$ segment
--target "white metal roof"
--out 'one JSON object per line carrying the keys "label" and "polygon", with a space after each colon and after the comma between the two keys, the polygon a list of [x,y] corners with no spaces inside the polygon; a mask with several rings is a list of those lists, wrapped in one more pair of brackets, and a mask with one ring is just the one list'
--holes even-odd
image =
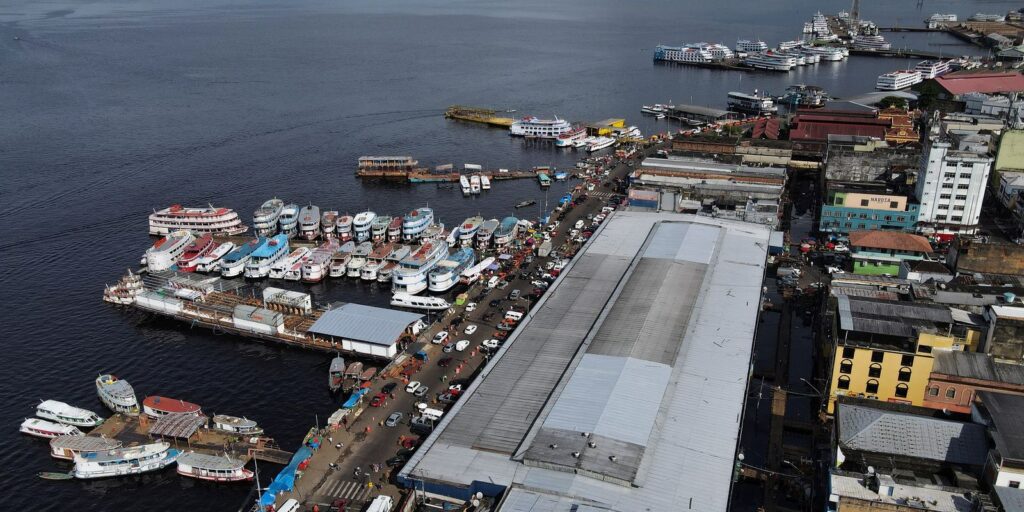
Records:
{"label": "white metal roof", "polygon": [[316,334],[386,346],[394,344],[404,332],[408,326],[421,319],[424,315],[351,303],[347,303],[325,312],[308,331]]}

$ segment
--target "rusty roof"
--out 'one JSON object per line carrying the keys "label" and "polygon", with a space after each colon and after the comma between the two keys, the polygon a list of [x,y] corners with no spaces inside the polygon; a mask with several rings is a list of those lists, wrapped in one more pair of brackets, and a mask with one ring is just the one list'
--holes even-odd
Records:
{"label": "rusty roof", "polygon": [[868,248],[919,252],[928,254],[932,253],[932,248],[927,238],[917,235],[900,232],[874,230],[852,231],[849,236],[851,246]]}
{"label": "rusty roof", "polygon": [[987,93],[1006,92],[1024,92],[1024,75],[1016,72],[1009,73],[952,73],[935,78],[936,83],[951,94],[958,95],[973,92]]}

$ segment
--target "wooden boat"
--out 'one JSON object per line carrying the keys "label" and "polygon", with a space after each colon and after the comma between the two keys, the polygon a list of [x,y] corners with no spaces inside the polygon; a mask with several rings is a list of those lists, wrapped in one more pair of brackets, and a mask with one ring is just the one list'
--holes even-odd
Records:
{"label": "wooden boat", "polygon": [[361,373],[358,380],[364,381],[368,381],[372,379],[376,374],[378,370],[376,367],[370,367]]}
{"label": "wooden boat", "polygon": [[117,449],[122,447],[122,442],[118,440],[104,437],[92,436],[64,435],[50,440],[50,453],[52,457],[65,460],[73,460],[75,455],[102,452]]}
{"label": "wooden boat", "polygon": [[245,460],[234,459],[226,455],[220,456],[198,453],[191,451],[181,454],[177,459],[177,471],[181,476],[216,482],[230,482],[249,481],[253,479],[254,472],[244,468]]}
{"label": "wooden boat", "polygon": [[71,473],[49,472],[44,471],[36,473],[38,477],[49,480],[70,480],[75,478]]}
{"label": "wooden boat", "polygon": [[148,396],[143,401],[143,412],[152,418],[158,418],[170,414],[180,414],[199,415],[201,412],[201,407],[196,404],[177,399],[158,396]]}

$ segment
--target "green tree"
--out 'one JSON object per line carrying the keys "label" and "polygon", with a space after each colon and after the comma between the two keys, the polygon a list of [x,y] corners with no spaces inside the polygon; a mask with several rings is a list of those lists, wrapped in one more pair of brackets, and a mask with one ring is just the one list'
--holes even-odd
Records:
{"label": "green tree", "polygon": [[893,107],[897,107],[903,109],[907,108],[907,103],[906,99],[900,97],[894,96],[886,96],[879,102],[879,106],[883,109]]}

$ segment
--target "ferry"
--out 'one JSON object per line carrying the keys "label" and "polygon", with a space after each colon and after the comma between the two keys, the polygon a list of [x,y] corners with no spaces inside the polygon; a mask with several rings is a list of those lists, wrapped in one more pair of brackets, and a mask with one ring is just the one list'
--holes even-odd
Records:
{"label": "ferry", "polygon": [[464,246],[472,246],[474,238],[484,221],[484,219],[480,215],[468,218],[460,225],[458,237],[459,242]]}
{"label": "ferry", "polygon": [[893,91],[904,89],[916,84],[922,82],[922,76],[920,71],[914,70],[901,70],[883,74],[879,76],[876,82],[875,88],[880,90]]}
{"label": "ferry", "polygon": [[347,270],[347,266],[355,250],[356,246],[354,241],[350,241],[341,245],[337,251],[332,255],[328,267],[330,277],[345,277]]}
{"label": "ferry", "polygon": [[499,247],[507,245],[515,238],[518,233],[518,219],[511,216],[503,218],[495,232],[493,240],[495,245]]}
{"label": "ferry", "polygon": [[784,95],[777,100],[792,107],[797,107],[817,108],[823,106],[829,97],[821,87],[802,84],[796,84],[787,87]]}
{"label": "ferry", "polygon": [[445,231],[445,227],[443,223],[436,223],[428,226],[421,234],[420,239],[437,239],[441,238]]}
{"label": "ferry", "polygon": [[248,229],[234,211],[228,208],[204,207],[184,207],[178,203],[167,208],[156,211],[149,216],[149,234],[160,236],[179,230],[187,230],[197,234],[207,233],[229,235],[237,235],[243,233]]}
{"label": "ferry", "polygon": [[244,468],[246,462],[241,459],[235,459],[226,455],[220,456],[198,453],[192,451],[181,454],[177,459],[177,474],[187,477],[216,482],[231,482],[252,481],[255,472]]}
{"label": "ferry", "polygon": [[280,199],[274,198],[263,203],[261,207],[254,212],[253,217],[253,227],[257,236],[268,236],[277,232],[279,218],[284,208],[284,202]]}
{"label": "ferry", "polygon": [[481,250],[486,250],[490,246],[493,236],[499,225],[499,221],[496,219],[490,219],[483,222],[476,235],[476,245]]}
{"label": "ferry", "polygon": [[801,40],[792,40],[788,41],[784,41],[779,43],[777,47],[777,51],[783,51],[790,50],[795,48],[799,48],[805,45],[805,42]]}
{"label": "ferry", "polygon": [[777,108],[774,104],[773,98],[769,95],[755,90],[753,94],[748,94],[740,92],[728,92],[728,109],[734,111],[759,116],[770,115],[777,112]]}
{"label": "ferry", "polygon": [[459,282],[463,284],[471,284],[477,280],[483,272],[489,268],[493,264],[496,259],[493,257],[488,257],[482,261],[464,270],[459,278]]}
{"label": "ferry", "polygon": [[73,425],[68,425],[34,418],[26,419],[22,422],[19,430],[20,432],[31,436],[49,439],[53,439],[62,436],[84,436],[83,432]]}
{"label": "ferry", "polygon": [[937,13],[932,15],[924,21],[927,25],[927,28],[934,29],[946,26],[948,24],[958,22],[958,14],[945,14]]}
{"label": "ferry", "polygon": [[663,45],[657,45],[654,51],[654,60],[680,63],[699,64],[711,63],[715,60],[711,53],[705,49],[683,46],[676,47]]}
{"label": "ferry", "polygon": [[339,213],[338,211],[332,211],[324,211],[321,218],[321,230],[324,238],[330,238],[336,236],[336,232],[335,230]]}
{"label": "ferry", "polygon": [[373,245],[369,242],[363,242],[357,246],[346,266],[346,277],[359,278],[362,267],[366,264],[368,255],[372,252]]}
{"label": "ferry", "polygon": [[256,248],[261,246],[266,242],[267,238],[259,237],[237,247],[221,259],[218,266],[220,272],[223,277],[235,277],[243,274],[247,263],[252,253]]}
{"label": "ferry", "polygon": [[401,292],[394,293],[390,302],[392,306],[435,311],[443,311],[450,308],[452,305],[442,298],[438,297],[423,297]]}
{"label": "ferry", "polygon": [[190,245],[185,250],[177,262],[178,270],[185,272],[195,272],[198,260],[212,251],[218,246],[213,240],[212,235],[207,233],[197,239]]}
{"label": "ferry", "polygon": [[653,105],[643,105],[641,109],[642,113],[654,115],[662,114],[666,113],[675,108],[674,105],[655,104]]}
{"label": "ferry", "polygon": [[142,402],[144,414],[151,418],[155,419],[170,414],[182,414],[195,416],[199,416],[202,411],[199,405],[181,400],[157,396],[148,396]]}
{"label": "ferry", "polygon": [[399,266],[392,274],[392,292],[402,292],[410,294],[416,294],[424,290],[428,287],[427,273],[439,262],[448,256],[448,250],[445,244],[436,240],[425,240],[417,250],[400,261]]}
{"label": "ferry", "polygon": [[97,377],[95,384],[99,398],[106,406],[116,413],[120,413],[132,416],[137,416],[140,412],[139,405],[132,386],[126,381],[111,374],[104,374]]}
{"label": "ferry", "polygon": [[482,190],[490,190],[491,188],[491,182],[490,178],[486,175],[480,175],[481,186]]}
{"label": "ferry", "polygon": [[371,226],[377,215],[371,211],[367,211],[357,214],[352,220],[353,238],[356,242],[363,242],[370,239],[371,231]]}
{"label": "ferry", "polygon": [[297,204],[289,204],[284,207],[280,216],[279,217],[279,230],[281,234],[285,234],[289,239],[294,237],[297,233],[298,218],[300,209]]}
{"label": "ferry", "polygon": [[852,46],[854,49],[875,51],[880,50],[891,50],[891,43],[887,42],[882,35],[855,35],[852,39]]}
{"label": "ferry", "polygon": [[972,15],[968,18],[968,21],[986,22],[995,23],[1002,23],[1006,21],[1006,16],[997,14],[988,14],[979,12]]}
{"label": "ferry", "polygon": [[253,251],[245,265],[244,272],[245,277],[250,278],[260,278],[267,277],[272,266],[288,255],[289,249],[288,236],[284,234],[277,234],[267,240]]}
{"label": "ferry", "polygon": [[346,367],[344,358],[337,354],[330,362],[328,380],[329,389],[332,393],[338,391],[342,386]]}
{"label": "ferry", "polygon": [[449,248],[453,247],[458,243],[460,230],[459,227],[456,227],[444,237],[447,244]]}
{"label": "ferry", "polygon": [[818,56],[821,61],[840,61],[845,60],[846,56],[841,48],[826,46],[811,46],[803,49],[804,54],[814,54]]}
{"label": "ferry", "polygon": [[463,248],[458,250],[446,259],[438,263],[428,274],[428,287],[431,292],[445,292],[449,290],[457,284],[462,273],[464,271],[475,263],[475,255],[473,250],[469,248]]}
{"label": "ferry", "polygon": [[768,50],[768,46],[764,41],[758,40],[738,40],[735,48],[736,52],[748,53],[755,52],[763,52]]}
{"label": "ferry", "polygon": [[583,139],[587,136],[586,129],[583,125],[576,124],[569,130],[559,135],[555,142],[556,146],[561,147],[573,147],[576,141]]}
{"label": "ferry", "polygon": [[950,72],[949,61],[941,60],[927,60],[919,63],[914,69],[920,73],[923,80],[933,79],[946,73]]}
{"label": "ferry", "polygon": [[760,69],[775,71],[791,71],[796,65],[796,60],[791,57],[780,55],[774,52],[768,51],[769,52],[755,53],[748,54],[743,60],[743,64],[749,67]]}
{"label": "ferry", "polygon": [[[304,260],[308,258],[311,252],[310,248],[301,247],[294,250],[289,254],[271,266],[268,275],[271,279],[281,279],[286,278],[286,274],[290,272],[294,272],[293,268],[298,270],[298,276],[301,277],[301,270]],[[297,278],[292,280],[299,280]]]}
{"label": "ferry", "polygon": [[310,204],[300,210],[299,215],[299,236],[307,240],[313,240],[320,236],[321,220],[321,215],[319,207]]}
{"label": "ferry", "polygon": [[367,258],[366,262],[363,266],[360,272],[360,279],[368,281],[376,281],[378,276],[378,271],[384,264],[387,256],[391,254],[394,244],[389,242],[381,245],[371,251]]}
{"label": "ferry", "polygon": [[114,304],[125,305],[129,305],[134,303],[137,296],[143,292],[144,288],[140,277],[129,269],[127,275],[123,277],[113,286],[105,286],[103,294],[103,300]]}
{"label": "ferry", "polygon": [[587,152],[595,152],[609,147],[613,145],[617,142],[615,138],[609,137],[603,137],[599,136],[593,138],[587,146]]}
{"label": "ferry", "polygon": [[537,174],[539,185],[542,187],[547,187],[551,185],[551,180],[546,173],[541,172]]}
{"label": "ferry", "polygon": [[78,454],[74,457],[75,467],[71,474],[76,478],[83,479],[91,479],[140,474],[162,469],[175,462],[179,454],[178,450],[170,448],[170,444],[166,442],[157,442],[126,448],[120,448],[103,452],[98,452]]}
{"label": "ferry", "polygon": [[520,136],[547,139],[557,139],[558,136],[572,129],[572,125],[567,121],[560,119],[556,116],[554,119],[548,120],[540,119],[532,116],[528,116],[514,122],[510,128],[510,134],[514,136]]}
{"label": "ferry", "polygon": [[460,183],[460,187],[463,195],[468,197],[471,193],[471,189],[469,179],[465,175],[461,175],[459,179]]}
{"label": "ferry", "polygon": [[371,238],[372,242],[376,243],[387,239],[389,228],[391,224],[392,218],[391,216],[382,215],[375,218],[371,225]]}
{"label": "ferry", "polygon": [[413,210],[404,216],[402,225],[403,239],[409,241],[418,239],[421,235],[434,220],[433,209],[426,207]]}
{"label": "ferry", "polygon": [[123,445],[119,440],[98,436],[66,435],[61,435],[50,440],[50,453],[52,457],[63,460],[73,460],[74,456],[79,454],[84,455],[92,453],[103,452],[119,448]]}
{"label": "ferry", "polygon": [[262,434],[263,430],[255,421],[242,417],[236,417],[228,415],[215,415],[212,419],[212,429],[223,432],[245,436],[257,436]]}
{"label": "ferry", "polygon": [[401,241],[402,237],[403,217],[399,216],[393,218],[388,226],[387,233],[387,241],[393,243]]}
{"label": "ferry", "polygon": [[184,230],[180,230],[168,234],[156,242],[147,250],[142,259],[141,263],[146,266],[149,271],[153,272],[166,270],[174,266],[177,260],[191,244],[195,241],[195,237],[190,231]]}
{"label": "ferry", "polygon": [[210,272],[219,271],[220,263],[221,259],[231,252],[237,247],[233,242],[225,242],[218,245],[206,255],[202,256],[195,261],[195,271],[200,272]]}
{"label": "ferry", "polygon": [[65,403],[53,400],[45,400],[36,406],[36,415],[40,418],[78,427],[94,427],[100,425],[104,420],[93,412],[88,410],[75,407]]}
{"label": "ferry", "polygon": [[349,215],[343,215],[338,218],[335,230],[338,237],[342,242],[346,242],[352,239],[352,227],[353,217]]}
{"label": "ferry", "polygon": [[412,252],[412,247],[407,245],[397,245],[386,258],[384,263],[377,271],[377,281],[380,283],[390,283],[393,272],[398,266],[400,261]]}
{"label": "ferry", "polygon": [[476,194],[480,194],[481,190],[481,183],[479,175],[474,174],[470,178],[470,193],[475,195]]}
{"label": "ferry", "polygon": [[284,272],[283,279],[287,281],[301,281],[302,277],[302,270],[305,263],[312,251],[310,249],[306,249],[306,254],[300,260],[295,263]]}

